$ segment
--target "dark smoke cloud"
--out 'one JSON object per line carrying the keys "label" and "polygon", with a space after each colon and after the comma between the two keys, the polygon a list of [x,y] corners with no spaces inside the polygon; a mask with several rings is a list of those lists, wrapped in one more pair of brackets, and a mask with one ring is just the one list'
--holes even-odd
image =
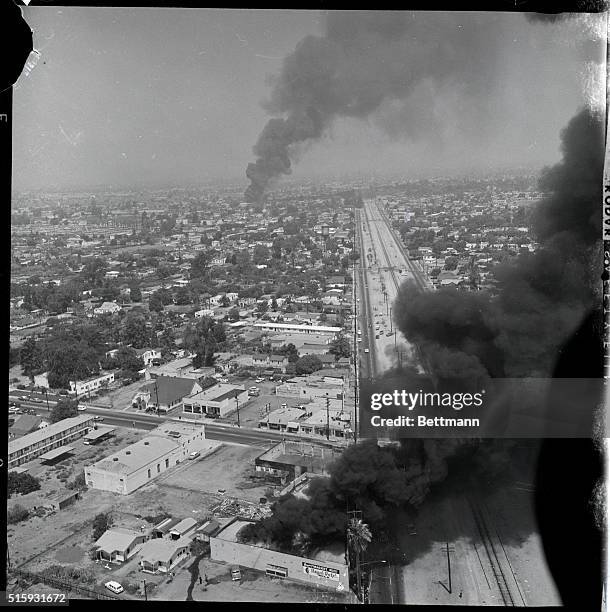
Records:
{"label": "dark smoke cloud", "polygon": [[[540,188],[550,194],[538,204],[533,214],[533,227],[540,244],[538,252],[521,255],[512,263],[498,267],[496,274],[499,292],[497,296],[446,289],[423,294],[407,283],[401,288],[394,307],[396,323],[405,336],[422,347],[430,363],[441,363],[445,377],[454,363],[456,378],[463,367],[458,356],[476,358],[490,377],[549,376],[560,346],[578,326],[586,314],[595,307],[599,294],[599,270],[601,235],[599,212],[604,157],[602,117],[591,110],[583,110],[571,120],[561,134],[563,159],[559,164],[544,170],[540,179]],[[448,360],[446,351],[453,352],[452,358]]]}
{"label": "dark smoke cloud", "polygon": [[467,88],[473,97],[485,90],[496,67],[495,44],[500,28],[497,20],[488,16],[483,20],[477,15],[415,14],[403,12],[335,12],[328,15],[325,35],[305,37],[284,61],[281,72],[274,82],[270,98],[264,106],[273,117],[266,125],[253,149],[256,159],[245,171],[250,183],[245,195],[248,201],[259,201],[270,181],[291,171],[291,160],[295,146],[320,138],[337,117],[366,118],[386,101],[407,99],[424,80],[430,83],[451,83]]}

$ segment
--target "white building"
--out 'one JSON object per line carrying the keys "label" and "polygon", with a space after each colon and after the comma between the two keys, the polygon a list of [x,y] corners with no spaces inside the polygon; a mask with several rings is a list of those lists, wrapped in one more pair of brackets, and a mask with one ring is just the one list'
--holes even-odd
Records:
{"label": "white building", "polygon": [[110,372],[81,381],[70,381],[70,392],[78,396],[94,393],[101,388],[115,381],[115,373]]}
{"label": "white building", "polygon": [[219,443],[205,440],[205,430],[203,425],[169,421],[150,432],[148,436],[129,446],[118,451],[94,464],[84,467],[86,483],[88,487],[126,495],[146,484],[156,477],[188,458],[189,454],[196,451],[200,452],[214,449]]}
{"label": "white building", "polygon": [[97,315],[109,314],[113,314],[121,310],[120,306],[114,302],[104,302],[102,305],[94,309],[94,314]]}
{"label": "white building", "polygon": [[210,416],[215,417],[224,417],[237,410],[238,406],[242,406],[250,399],[247,391],[243,385],[240,386],[228,384],[218,384],[206,389],[183,400],[183,413],[188,414],[193,414]]}

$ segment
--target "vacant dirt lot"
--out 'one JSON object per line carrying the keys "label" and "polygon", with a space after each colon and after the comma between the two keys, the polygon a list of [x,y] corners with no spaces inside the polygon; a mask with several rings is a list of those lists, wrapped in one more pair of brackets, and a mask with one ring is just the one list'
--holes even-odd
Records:
{"label": "vacant dirt lot", "polygon": [[226,495],[257,502],[264,494],[269,485],[263,482],[253,481],[247,478],[247,473],[252,471],[254,466],[254,459],[266,450],[261,447],[253,448],[244,446],[230,445],[224,445],[214,453],[197,461],[186,462],[171,472],[159,482],[160,489],[167,488],[184,489],[192,491],[199,491],[214,494],[224,491]]}

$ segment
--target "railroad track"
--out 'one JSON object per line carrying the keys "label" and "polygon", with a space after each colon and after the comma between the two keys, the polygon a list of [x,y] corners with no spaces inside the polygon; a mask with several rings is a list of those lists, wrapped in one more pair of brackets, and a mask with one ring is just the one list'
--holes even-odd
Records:
{"label": "railroad track", "polygon": [[401,240],[396,236],[389,220],[383,211],[377,206],[380,215],[384,220],[393,239],[402,255],[418,287],[423,291],[429,291],[429,286],[422,277],[422,273],[414,265],[404,247]]}
{"label": "railroad track", "polygon": [[494,583],[497,585],[503,604],[510,607],[526,605],[526,603],[507,555],[503,543],[497,530],[492,530],[486,517],[487,513],[483,506],[472,498],[467,498],[478,533],[491,569]]}
{"label": "railroad track", "polygon": [[[378,205],[376,205],[380,220],[386,224],[391,235],[396,245],[412,273],[412,275],[421,291],[428,291],[429,289],[425,282],[421,279],[420,274],[414,267],[404,249],[403,245],[399,242],[394,234],[389,221],[385,218]],[[397,296],[400,288],[400,281],[396,274],[395,267],[391,263],[385,244],[380,233],[378,225],[375,226],[379,240],[387,265],[386,269],[390,272],[392,280],[395,285]],[[426,373],[430,374],[432,370],[426,356],[418,344],[413,344],[417,355],[418,360]],[[369,232],[371,231],[371,224],[369,219],[365,212],[365,218],[368,224]]]}

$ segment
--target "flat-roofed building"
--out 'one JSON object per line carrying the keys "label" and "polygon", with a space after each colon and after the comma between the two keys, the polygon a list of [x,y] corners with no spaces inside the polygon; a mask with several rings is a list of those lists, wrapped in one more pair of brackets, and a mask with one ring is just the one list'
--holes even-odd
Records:
{"label": "flat-roofed building", "polygon": [[349,586],[348,567],[344,560],[344,550],[335,555],[329,554],[325,555],[317,554],[307,557],[300,557],[257,545],[238,542],[238,534],[242,529],[253,522],[239,519],[235,519],[230,522],[214,536],[210,537],[210,555],[212,560],[238,565],[265,572],[269,577],[280,578],[343,592],[349,597]]}
{"label": "flat-roofed building", "polygon": [[285,431],[289,433],[298,433],[301,421],[305,419],[310,413],[306,409],[297,407],[290,407],[286,405],[270,412],[259,421],[258,428],[280,431]]}
{"label": "flat-roofed building", "polygon": [[183,413],[191,415],[201,415],[215,417],[224,417],[237,410],[238,402],[239,406],[243,406],[250,398],[247,391],[243,385],[222,384],[218,384],[188,397],[183,400]]}
{"label": "flat-roofed building", "polygon": [[115,381],[115,376],[114,372],[109,372],[80,381],[70,381],[70,392],[76,396],[80,396],[93,393]]}
{"label": "flat-roofed building", "polygon": [[214,449],[219,443],[205,439],[204,425],[184,423],[169,421],[154,429],[143,439],[122,449],[95,463],[84,468],[86,484],[91,488],[109,491],[126,495],[151,481],[158,476],[188,458],[189,454],[197,451],[201,452]]}
{"label": "flat-roofed building", "polygon": [[274,446],[255,458],[255,468],[257,472],[278,478],[282,484],[291,481],[305,473],[314,474],[324,474],[329,463],[341,456],[342,449],[325,447],[308,442],[289,440],[283,440]]}
{"label": "flat-roofed building", "polygon": [[253,328],[268,331],[308,334],[321,334],[334,336],[342,331],[342,327],[311,325],[303,325],[287,323],[281,323],[266,322],[262,323],[254,323]]}
{"label": "flat-roofed building", "polygon": [[16,467],[41,456],[53,450],[66,445],[73,441],[86,435],[95,423],[93,416],[83,415],[64,419],[47,427],[40,429],[14,440],[9,441],[8,455],[9,469]]}

